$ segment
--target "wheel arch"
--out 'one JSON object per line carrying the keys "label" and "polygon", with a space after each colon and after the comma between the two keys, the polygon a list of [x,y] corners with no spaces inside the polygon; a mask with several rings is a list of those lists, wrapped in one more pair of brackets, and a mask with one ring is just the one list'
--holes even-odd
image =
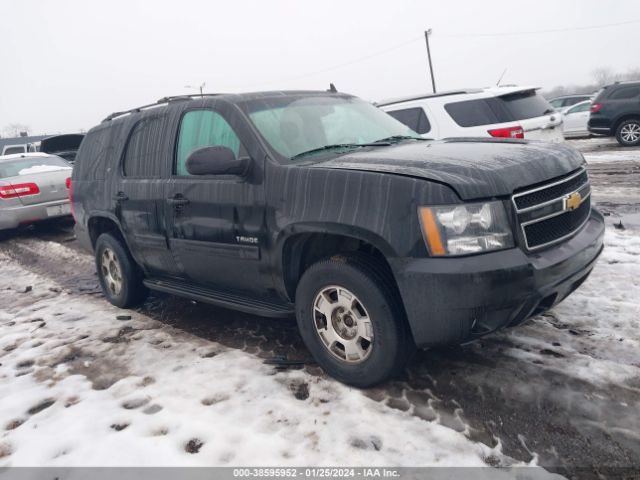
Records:
{"label": "wheel arch", "polygon": [[99,236],[104,233],[110,233],[114,234],[124,241],[124,242],[128,249],[129,247],[123,234],[122,229],[118,220],[116,217],[105,213],[99,213],[101,214],[92,215],[87,222],[87,227],[92,248],[95,248],[96,242]]}
{"label": "wheel arch", "polygon": [[613,132],[615,134],[617,134],[618,129],[623,122],[627,120],[636,120],[640,121],[640,112],[638,113],[630,113],[621,115],[614,123]]}
{"label": "wheel arch", "polygon": [[298,281],[306,269],[318,260],[337,254],[355,252],[361,252],[369,254],[377,258],[395,283],[395,279],[387,258],[396,256],[395,252],[391,245],[378,235],[372,232],[356,227],[337,224],[298,224],[282,232],[277,242],[278,247],[277,268],[282,282],[281,291],[291,302],[295,301],[295,292]]}

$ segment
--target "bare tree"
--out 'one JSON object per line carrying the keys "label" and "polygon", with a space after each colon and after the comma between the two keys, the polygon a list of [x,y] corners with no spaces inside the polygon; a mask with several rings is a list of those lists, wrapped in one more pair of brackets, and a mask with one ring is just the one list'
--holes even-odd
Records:
{"label": "bare tree", "polygon": [[628,70],[621,76],[623,80],[629,80],[640,81],[640,68],[633,68]]}
{"label": "bare tree", "polygon": [[592,70],[592,75],[598,88],[612,83],[617,79],[618,75],[613,72],[611,68],[607,67],[600,67]]}
{"label": "bare tree", "polygon": [[4,136],[9,137],[15,137],[24,136],[23,133],[27,136],[31,133],[31,129],[28,125],[17,123],[12,123],[8,125],[3,129]]}

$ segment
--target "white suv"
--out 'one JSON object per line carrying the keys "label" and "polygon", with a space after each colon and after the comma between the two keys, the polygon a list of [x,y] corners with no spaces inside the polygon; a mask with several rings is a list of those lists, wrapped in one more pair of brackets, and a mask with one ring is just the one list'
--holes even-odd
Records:
{"label": "white suv", "polygon": [[563,142],[562,125],[562,116],[538,93],[535,87],[504,86],[470,90],[463,90],[424,95],[379,102],[379,107],[421,135],[435,139],[454,137],[498,137],[531,139],[549,142]]}

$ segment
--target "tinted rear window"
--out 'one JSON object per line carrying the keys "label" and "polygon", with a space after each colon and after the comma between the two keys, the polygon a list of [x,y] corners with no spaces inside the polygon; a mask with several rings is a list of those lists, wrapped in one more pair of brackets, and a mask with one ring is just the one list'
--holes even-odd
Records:
{"label": "tinted rear window", "polygon": [[449,103],[445,105],[445,109],[458,125],[464,127],[470,127],[510,122],[543,116],[553,111],[551,105],[541,96],[534,91],[526,91],[497,97]]}
{"label": "tinted rear window", "polygon": [[428,133],[431,129],[429,121],[423,109],[417,106],[416,108],[412,108],[399,110],[389,111],[387,113],[416,132],[420,134]]}
{"label": "tinted rear window", "polygon": [[27,157],[10,161],[0,162],[0,178],[6,178],[54,171],[58,171],[66,169],[71,169],[70,165],[62,159],[57,157]]}
{"label": "tinted rear window", "polygon": [[495,98],[494,100],[501,102],[511,117],[508,121],[515,120],[520,120],[538,117],[551,113],[552,109],[548,102],[534,91],[528,91],[524,92],[520,92]]}

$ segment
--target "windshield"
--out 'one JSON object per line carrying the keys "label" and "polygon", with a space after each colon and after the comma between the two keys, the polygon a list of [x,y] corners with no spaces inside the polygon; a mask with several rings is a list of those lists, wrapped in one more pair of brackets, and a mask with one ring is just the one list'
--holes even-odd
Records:
{"label": "windshield", "polygon": [[324,147],[336,145],[339,149],[358,148],[358,144],[368,144],[392,137],[404,137],[421,138],[418,134],[386,113],[366,102],[353,97],[324,96],[289,97],[271,98],[248,102],[245,107],[250,118],[260,133],[279,155],[290,160],[307,152],[311,155],[326,154],[331,150],[318,150]]}
{"label": "windshield", "polygon": [[68,163],[61,158],[57,157],[26,157],[15,160],[0,162],[0,179],[25,175],[70,169],[72,168]]}

